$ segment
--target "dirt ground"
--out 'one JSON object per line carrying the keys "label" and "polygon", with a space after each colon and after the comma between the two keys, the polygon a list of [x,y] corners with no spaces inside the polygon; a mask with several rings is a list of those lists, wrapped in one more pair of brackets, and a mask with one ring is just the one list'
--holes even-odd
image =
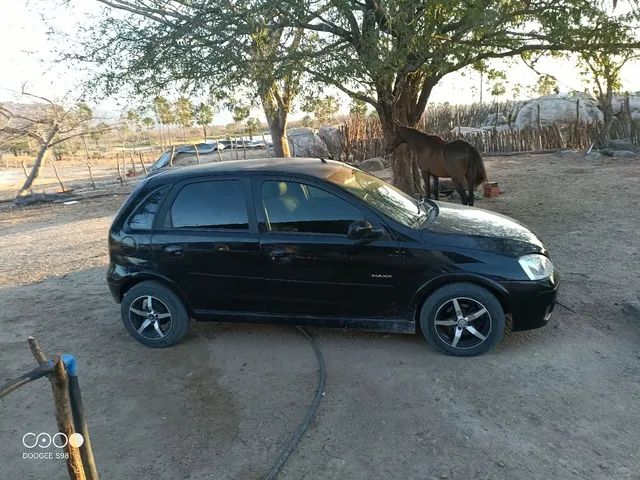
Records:
{"label": "dirt ground", "polygon": [[[529,225],[547,245],[562,276],[560,300],[567,308],[557,307],[550,325],[537,331],[507,334],[494,352],[475,358],[454,358],[432,351],[419,336],[380,334],[312,328],[327,361],[327,387],[318,415],[279,479],[461,479],[640,479],[640,319],[624,303],[639,301],[640,159],[603,159],[593,163],[578,155],[540,155],[487,158],[489,177],[505,191],[496,199],[480,199],[478,206],[510,215]],[[184,341],[174,348],[156,351],[139,345],[126,334],[105,283],[107,228],[125,193],[120,192],[70,205],[41,205],[18,209],[5,204],[0,209],[0,381],[19,375],[34,366],[25,338],[33,334],[49,353],[66,352],[76,354],[97,464],[103,479],[258,479],[265,473],[280,446],[302,418],[314,394],[317,365],[308,342],[291,327],[230,324],[196,324]],[[66,478],[64,461],[23,459],[23,434],[56,431],[49,384],[42,380],[18,390],[0,402],[0,479]]]}

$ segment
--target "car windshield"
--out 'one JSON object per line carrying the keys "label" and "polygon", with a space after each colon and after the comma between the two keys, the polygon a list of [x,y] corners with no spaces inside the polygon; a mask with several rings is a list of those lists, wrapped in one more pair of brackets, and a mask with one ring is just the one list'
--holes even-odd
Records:
{"label": "car windshield", "polygon": [[415,199],[393,186],[374,176],[356,169],[346,168],[339,168],[330,174],[326,179],[348,191],[391,218],[411,228],[420,228],[424,225],[433,206]]}

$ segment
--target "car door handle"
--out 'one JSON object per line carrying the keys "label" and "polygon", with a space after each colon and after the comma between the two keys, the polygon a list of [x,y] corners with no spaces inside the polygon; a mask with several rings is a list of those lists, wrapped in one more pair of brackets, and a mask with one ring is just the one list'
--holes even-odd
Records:
{"label": "car door handle", "polygon": [[290,262],[292,258],[291,253],[285,250],[274,250],[269,253],[269,255],[270,259],[275,263],[286,263]]}
{"label": "car door handle", "polygon": [[184,254],[184,250],[182,246],[178,245],[167,245],[164,250],[167,255],[171,257],[176,258],[181,256]]}

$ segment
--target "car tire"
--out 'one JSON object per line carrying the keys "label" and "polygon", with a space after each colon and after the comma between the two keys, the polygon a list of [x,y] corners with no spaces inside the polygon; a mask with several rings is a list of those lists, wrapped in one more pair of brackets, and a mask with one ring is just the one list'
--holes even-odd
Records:
{"label": "car tire", "polygon": [[155,348],[162,348],[171,346],[179,342],[190,329],[190,317],[182,301],[170,288],[156,281],[144,281],[137,284],[127,291],[121,303],[121,316],[125,327],[131,336],[144,345]]}
{"label": "car tire", "polygon": [[483,353],[493,347],[503,335],[505,326],[505,315],[499,300],[487,289],[471,283],[453,283],[440,288],[432,293],[425,301],[420,312],[420,324],[423,334],[429,343],[445,353],[456,356],[473,356]]}

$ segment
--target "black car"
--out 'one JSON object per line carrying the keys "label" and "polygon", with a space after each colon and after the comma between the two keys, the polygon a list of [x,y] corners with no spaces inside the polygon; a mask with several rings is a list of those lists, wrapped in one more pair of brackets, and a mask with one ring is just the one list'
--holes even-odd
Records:
{"label": "black car", "polygon": [[467,356],[484,352],[502,338],[506,314],[511,314],[513,330],[527,330],[545,325],[557,299],[558,277],[543,245],[530,230],[510,218],[481,209],[427,200],[419,201],[379,179],[353,167],[334,161],[289,158],[232,161],[158,172],[140,183],[118,212],[109,233],[110,264],[106,280],[116,301],[120,303],[124,326],[135,339],[150,347],[165,347],[176,343],[189,331],[190,319],[284,323],[352,328],[404,333],[422,332],[428,341],[448,354]]}

